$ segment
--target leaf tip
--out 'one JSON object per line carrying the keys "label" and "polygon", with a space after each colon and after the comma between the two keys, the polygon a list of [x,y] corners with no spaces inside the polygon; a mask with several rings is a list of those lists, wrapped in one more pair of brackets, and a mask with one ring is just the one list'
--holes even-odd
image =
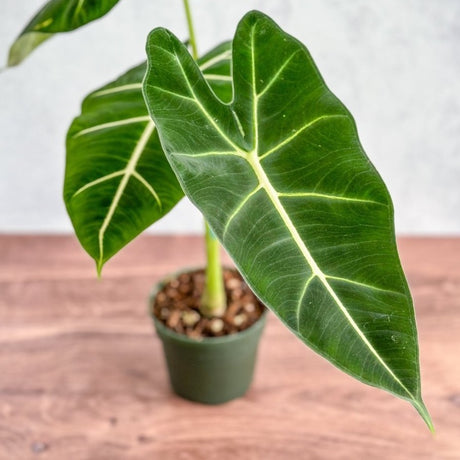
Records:
{"label": "leaf tip", "polygon": [[432,435],[435,435],[436,431],[430,415],[427,408],[426,407],[422,400],[420,398],[420,401],[413,401],[412,403],[415,408],[426,424],[430,431]]}
{"label": "leaf tip", "polygon": [[1,68],[0,71],[0,72],[6,69],[7,68],[9,68],[17,66],[22,62],[22,59],[19,59],[13,51],[11,47],[7,61],[6,66]]}
{"label": "leaf tip", "polygon": [[103,261],[99,259],[100,260],[96,260],[96,263],[97,277],[100,281],[102,277],[102,270],[104,263]]}

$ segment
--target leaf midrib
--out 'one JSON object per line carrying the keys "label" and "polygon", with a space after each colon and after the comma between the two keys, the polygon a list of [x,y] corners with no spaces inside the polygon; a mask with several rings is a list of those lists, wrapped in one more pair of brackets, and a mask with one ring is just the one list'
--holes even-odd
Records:
{"label": "leaf midrib", "polygon": [[[331,286],[308,249],[280,200],[277,192],[272,185],[265,172],[260,162],[264,158],[293,139],[293,135],[274,148],[265,153],[260,157],[259,153],[258,130],[259,123],[258,118],[259,104],[258,106],[259,96],[256,91],[256,82],[255,47],[254,42],[256,25],[254,24],[251,29],[251,71],[252,79],[253,111],[254,134],[256,137],[253,142],[254,147],[253,151],[249,153],[247,159],[258,179],[260,185],[265,191],[293,238],[300,251],[306,260],[312,271],[312,274],[307,281],[300,302],[308,290],[308,286],[313,279],[313,275],[319,279],[354,330],[360,338],[384,368],[391,376],[404,390],[414,400],[416,399],[408,389],[394,373],[375,349],[361,330],[348,311]],[[322,117],[320,117],[307,124],[301,130],[296,132],[294,136],[298,135]],[[273,85],[273,78],[269,85]],[[280,71],[276,74],[280,76]]]}
{"label": "leaf midrib", "polygon": [[251,166],[259,181],[261,188],[265,190],[269,198],[308,264],[312,270],[312,274],[307,281],[307,287],[304,291],[302,298],[306,294],[308,285],[314,277],[318,278],[324,286],[349,323],[363,342],[384,368],[391,376],[407,393],[412,400],[416,399],[410,391],[393,372],[372,345],[352,317],[345,306],[339,298],[330,284],[327,279],[328,275],[322,272],[301,237],[280,200],[277,192],[272,185],[260,163],[257,153],[254,151],[249,153],[247,160]]}
{"label": "leaf midrib", "polygon": [[[395,374],[373,346],[350,314],[328,281],[325,274],[321,270],[301,237],[279,198],[278,192],[274,189],[263,168],[260,161],[278,148],[278,146],[265,153],[260,158],[258,144],[258,138],[254,139],[254,149],[248,156],[248,161],[256,175],[261,186],[265,191],[293,238],[296,244],[312,270],[312,274],[306,282],[302,297],[299,301],[300,302],[308,290],[308,286],[315,276],[319,279],[356,333],[382,366],[389,374],[407,393],[411,399],[415,400],[414,396]],[[251,29],[251,70],[253,82],[252,88],[253,94],[253,124],[258,127],[259,96],[256,92],[256,76],[255,53],[254,39],[255,35],[255,24]],[[300,131],[295,133],[295,137],[309,127],[318,120],[324,119],[320,117],[307,124]],[[278,145],[281,147],[292,140],[293,135]],[[255,134],[258,137],[258,128],[255,128]],[[286,68],[283,64],[282,69]],[[276,74],[279,75],[280,71]]]}
{"label": "leaf midrib", "polygon": [[[100,274],[104,261],[104,239],[105,233],[110,223],[125,189],[128,183],[130,178],[134,175],[137,164],[144,151],[147,144],[155,128],[153,121],[149,121],[133,151],[132,155],[126,167],[122,178],[118,186],[115,194],[105,218],[98,233],[99,253],[99,259],[97,265],[98,271]],[[157,202],[161,206],[158,196],[155,193]]]}

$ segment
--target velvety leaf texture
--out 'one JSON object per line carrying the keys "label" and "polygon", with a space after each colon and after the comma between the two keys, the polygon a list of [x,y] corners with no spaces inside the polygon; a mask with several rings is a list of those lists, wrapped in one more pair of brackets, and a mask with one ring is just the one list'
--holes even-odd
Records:
{"label": "velvety leaf texture", "polygon": [[13,66],[20,64],[31,52],[43,42],[55,34],[58,33],[71,31],[105,15],[117,4],[119,0],[50,0],[43,6],[27,25],[12,45],[9,52],[8,65]]}
{"label": "velvety leaf texture", "polygon": [[232,52],[233,100],[225,105],[215,96],[185,47],[166,29],[156,29],[150,34],[147,45],[148,69],[144,84],[144,93],[150,113],[158,129],[164,150],[186,193],[201,211],[255,293],[303,341],[338,367],[365,383],[384,389],[411,402],[431,428],[431,422],[421,397],[417,338],[412,301],[400,263],[395,242],[392,202],[384,184],[362,149],[352,116],[326,86],[307,49],[262,13],[250,12],[240,22],[234,38]]}
{"label": "velvety leaf texture", "polygon": [[[67,135],[67,152],[64,191],[65,204],[78,238],[84,248],[95,259],[99,273],[106,261],[146,228],[166,214],[183,196],[183,192],[163,152],[154,124],[150,118],[142,94],[142,81],[147,64],[143,63],[107,85],[90,94],[83,102],[81,115],[74,120]],[[199,63],[209,82],[223,100],[231,100],[230,64],[231,52],[228,42],[217,47],[200,59]]]}

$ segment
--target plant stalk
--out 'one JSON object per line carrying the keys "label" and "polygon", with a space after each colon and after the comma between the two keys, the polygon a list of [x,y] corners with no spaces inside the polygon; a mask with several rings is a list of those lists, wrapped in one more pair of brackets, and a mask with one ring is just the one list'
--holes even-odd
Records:
{"label": "plant stalk", "polygon": [[183,0],[183,4],[184,6],[189,34],[189,41],[192,51],[192,55],[195,60],[199,59],[198,58],[198,54],[195,35],[189,2],[188,0]]}
{"label": "plant stalk", "polygon": [[205,223],[205,231],[206,253],[207,258],[205,286],[201,300],[201,306],[200,311],[207,316],[223,316],[226,309],[226,298],[224,286],[222,269],[220,257],[220,243],[213,234],[206,221]]}
{"label": "plant stalk", "polygon": [[[206,268],[206,276],[205,285],[201,300],[201,305],[200,310],[202,314],[209,317],[216,316],[222,316],[225,312],[227,303],[225,293],[220,253],[220,244],[205,221],[205,233],[206,255],[207,259]],[[188,0],[183,0],[189,33],[189,41],[192,52],[192,56],[196,61],[198,58],[198,53],[191,12]]]}

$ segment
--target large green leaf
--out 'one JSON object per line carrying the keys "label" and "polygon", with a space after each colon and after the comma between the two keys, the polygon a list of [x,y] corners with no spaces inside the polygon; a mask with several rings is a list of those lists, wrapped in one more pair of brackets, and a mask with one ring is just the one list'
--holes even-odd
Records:
{"label": "large green leaf", "polygon": [[327,88],[306,48],[261,13],[251,12],[240,22],[233,43],[233,101],[226,105],[216,98],[184,46],[168,31],[156,28],[148,38],[147,49],[149,66],[144,83],[144,92],[150,112],[158,128],[165,152],[186,193],[202,212],[254,291],[300,339],[337,366],[365,383],[384,389],[411,402],[431,427],[430,419],[421,397],[416,329],[411,298],[399,261],[395,242],[391,199],[382,181],[361,147],[353,119],[345,107]]}
{"label": "large green leaf", "polygon": [[[142,94],[142,80],[147,65],[143,63],[129,71],[118,79],[90,94],[83,102],[81,115],[74,120],[67,135],[67,157],[64,190],[64,198],[69,215],[81,244],[95,260],[99,271],[105,262],[142,231],[167,213],[183,196],[182,190],[164,155],[155,127],[149,116]],[[209,82],[222,100],[230,101],[231,97],[230,68],[230,42],[217,47],[200,59],[199,63]]]}
{"label": "large green leaf", "polygon": [[117,4],[119,0],[50,0],[44,5],[26,26],[12,45],[9,52],[8,65],[13,66],[20,64],[33,50],[50,37],[57,33],[71,31],[105,15],[108,12]]}

